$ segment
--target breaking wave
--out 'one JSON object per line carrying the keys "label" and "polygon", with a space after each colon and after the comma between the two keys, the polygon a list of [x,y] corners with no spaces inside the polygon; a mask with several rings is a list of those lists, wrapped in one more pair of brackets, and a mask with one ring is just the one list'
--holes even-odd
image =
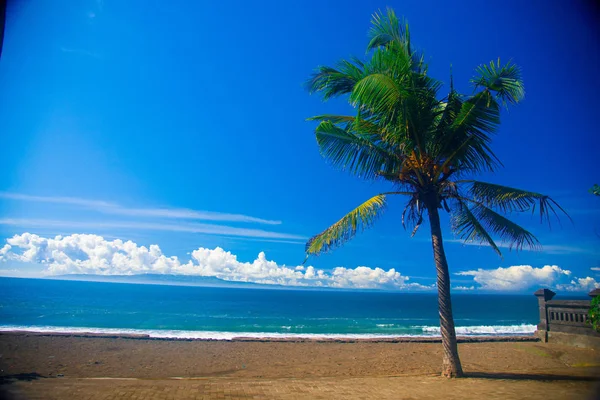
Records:
{"label": "breaking wave", "polygon": [[[457,335],[466,336],[493,335],[514,335],[533,334],[537,329],[536,325],[530,324],[523,324],[519,325],[512,325],[482,326],[460,326],[456,327],[456,331]],[[424,333],[440,336],[440,328],[431,326],[423,326],[422,329]]]}
{"label": "breaking wave", "polygon": [[[75,327],[6,325],[0,327],[0,332],[12,332],[17,331],[43,333],[70,334],[122,335],[143,336],[152,338],[177,339],[194,339],[231,340],[235,338],[274,338],[278,339],[291,338],[324,339],[366,339],[412,337],[440,337],[440,328],[432,326],[417,326],[411,327],[413,332],[420,332],[411,334],[403,333],[399,334],[385,333],[362,333],[358,334],[346,333],[303,333],[247,332],[196,331],[186,330],[137,329],[117,328]],[[457,336],[506,336],[529,335],[534,333],[537,325],[522,324],[520,325],[498,326],[463,326],[456,327]]]}

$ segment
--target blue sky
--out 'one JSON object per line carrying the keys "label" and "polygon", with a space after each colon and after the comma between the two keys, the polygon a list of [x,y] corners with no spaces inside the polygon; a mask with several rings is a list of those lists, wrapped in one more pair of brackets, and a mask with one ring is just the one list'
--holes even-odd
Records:
{"label": "blue sky", "polygon": [[[598,132],[594,110],[599,89],[600,49],[594,9],[582,2],[504,2],[500,5],[466,0],[460,7],[444,2],[301,2],[212,2],[182,3],[97,0],[22,2],[9,7],[0,73],[0,117],[2,133],[0,192],[0,236],[4,250],[0,271],[5,275],[32,276],[48,273],[51,264],[60,272],[92,272],[103,259],[90,257],[89,240],[140,265],[138,269],[103,268],[100,272],[144,272],[144,264],[161,258],[149,248],[157,244],[165,258],[177,257],[181,274],[195,270],[182,268],[189,261],[205,262],[208,273],[230,279],[234,269],[239,279],[264,275],[272,266],[284,284],[293,279],[281,266],[303,274],[304,241],[386,186],[362,181],[329,166],[317,151],[310,115],[353,112],[343,100],[324,103],[301,86],[318,65],[329,65],[350,55],[364,56],[371,13],[390,6],[410,21],[413,42],[425,52],[431,75],[447,83],[451,64],[456,86],[466,94],[475,66],[499,58],[521,65],[526,87],[525,101],[505,114],[493,148],[506,167],[481,179],[550,194],[571,214],[574,224],[565,219],[550,229],[529,215],[517,218],[544,244],[544,251],[505,252],[502,260],[486,247],[460,245],[446,229],[446,248],[455,287],[527,291],[540,285],[585,291],[600,282],[600,200],[586,191],[600,180],[597,170]],[[403,203],[398,198],[375,227],[333,253],[307,261],[331,281],[335,267],[345,280],[338,286],[363,287],[369,279],[403,290],[433,285],[435,274],[426,226],[412,240],[399,224]],[[218,246],[238,258],[208,252],[201,261],[191,253],[200,248],[213,251]],[[138,250],[124,249],[116,240],[132,241]],[[262,251],[276,266],[259,262]],[[102,235],[104,242],[77,235]],[[23,239],[26,232],[39,239]]]}

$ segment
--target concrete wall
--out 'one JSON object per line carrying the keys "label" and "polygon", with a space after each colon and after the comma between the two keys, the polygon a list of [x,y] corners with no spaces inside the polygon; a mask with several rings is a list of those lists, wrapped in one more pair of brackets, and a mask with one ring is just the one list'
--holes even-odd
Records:
{"label": "concrete wall", "polygon": [[[595,348],[600,349],[600,333],[594,330],[589,322],[587,314],[590,306],[590,301],[574,300],[553,300],[555,293],[547,289],[540,289],[533,294],[538,298],[540,321],[536,335],[544,342],[554,343],[574,346],[578,347]],[[600,295],[600,289],[596,289],[589,293],[590,298]]]}

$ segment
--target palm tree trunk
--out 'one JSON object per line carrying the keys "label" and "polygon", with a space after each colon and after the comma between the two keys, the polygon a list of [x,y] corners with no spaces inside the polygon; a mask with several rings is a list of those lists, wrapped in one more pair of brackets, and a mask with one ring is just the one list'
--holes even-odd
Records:
{"label": "palm tree trunk", "polygon": [[463,376],[462,368],[458,353],[456,336],[452,310],[450,287],[450,279],[447,261],[443,245],[442,235],[438,210],[436,206],[429,206],[428,211],[431,231],[432,243],[437,274],[438,303],[442,341],[444,354],[443,359],[442,376],[450,378]]}

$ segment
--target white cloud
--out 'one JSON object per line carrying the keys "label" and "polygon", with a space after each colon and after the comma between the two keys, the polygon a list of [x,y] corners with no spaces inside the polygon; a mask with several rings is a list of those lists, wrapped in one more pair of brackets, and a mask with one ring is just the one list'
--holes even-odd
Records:
{"label": "white cloud", "polygon": [[130,241],[114,240],[109,242],[100,236],[94,235],[77,234],[64,237],[58,236],[52,239],[44,238],[34,234],[26,233],[7,239],[7,244],[0,251],[0,260],[10,260],[19,262],[44,264],[46,268],[45,273],[50,275],[80,273],[87,273],[108,275],[113,274],[128,274],[153,272],[160,273],[166,272],[180,264],[177,258],[164,256],[157,245],[152,245],[148,247],[138,245]]}
{"label": "white cloud", "polygon": [[591,270],[594,271],[600,271],[600,267],[591,267]]}
{"label": "white cloud", "polygon": [[349,287],[371,288],[381,286],[404,286],[406,282],[409,278],[404,276],[392,269],[387,272],[380,268],[371,269],[367,267],[361,266],[354,269],[349,269],[342,267],[335,268],[333,272],[333,281],[332,286],[343,287]]}
{"label": "white cloud", "polygon": [[251,223],[274,225],[279,225],[282,221],[265,219],[239,214],[226,213],[174,208],[131,208],[122,206],[118,204],[104,201],[67,197],[37,196],[23,194],[19,193],[5,192],[0,192],[0,198],[22,201],[62,204],[75,206],[92,209],[96,211],[108,214],[129,216],[134,217],[143,217],[196,220]]}
{"label": "white cloud", "polygon": [[141,246],[131,241],[114,240],[109,241],[100,236],[85,234],[77,234],[52,238],[46,238],[33,234],[25,233],[6,240],[7,244],[0,249],[0,260],[13,264],[24,263],[37,263],[45,266],[44,273],[50,275],[79,273],[86,274],[121,275],[145,273],[160,273],[216,277],[225,280],[296,286],[317,286],[347,288],[429,289],[434,286],[424,286],[417,283],[408,283],[409,278],[392,269],[388,271],[379,268],[359,267],[352,269],[341,267],[336,268],[330,273],[317,269],[312,266],[287,266],[268,260],[262,251],[253,262],[242,262],[233,254],[218,247],[214,249],[198,248],[191,253],[191,260],[183,262],[177,257],[164,255],[158,245]]}
{"label": "white cloud", "polygon": [[475,289],[475,287],[473,286],[468,287],[466,286],[457,286],[453,288],[454,290],[463,291],[470,291]]}
{"label": "white cloud", "polygon": [[260,252],[257,258],[252,262],[240,262],[234,254],[217,247],[213,249],[200,248],[192,252],[192,260],[173,269],[172,273],[187,275],[210,276],[231,281],[237,281],[298,286],[314,285],[321,286],[326,285],[325,281],[329,278],[321,271],[315,272],[312,266],[305,268],[305,272],[298,270],[294,267],[280,266],[276,262],[267,260],[264,252]]}
{"label": "white cloud", "polygon": [[457,275],[468,276],[473,276],[474,281],[479,284],[481,289],[490,290],[513,291],[528,289],[533,286],[554,286],[559,279],[570,276],[571,272],[563,269],[555,265],[551,266],[549,265],[539,268],[535,268],[528,265],[514,266],[504,268],[490,269],[486,270],[482,269],[468,271],[458,272]]}
{"label": "white cloud", "polygon": [[331,282],[330,286],[335,287],[351,287],[371,289],[372,288],[383,288],[387,287],[391,288],[398,287],[402,288],[425,289],[432,289],[436,285],[426,286],[416,283],[408,283],[409,277],[404,276],[393,268],[387,271],[380,268],[371,268],[363,266],[356,267],[358,268],[351,269],[340,267],[335,268],[332,273]]}
{"label": "white cloud", "polygon": [[600,282],[597,282],[594,278],[590,277],[584,278],[576,278],[572,280],[569,284],[560,284],[555,287],[560,290],[575,292],[587,292],[591,291],[596,288],[600,288]]}

